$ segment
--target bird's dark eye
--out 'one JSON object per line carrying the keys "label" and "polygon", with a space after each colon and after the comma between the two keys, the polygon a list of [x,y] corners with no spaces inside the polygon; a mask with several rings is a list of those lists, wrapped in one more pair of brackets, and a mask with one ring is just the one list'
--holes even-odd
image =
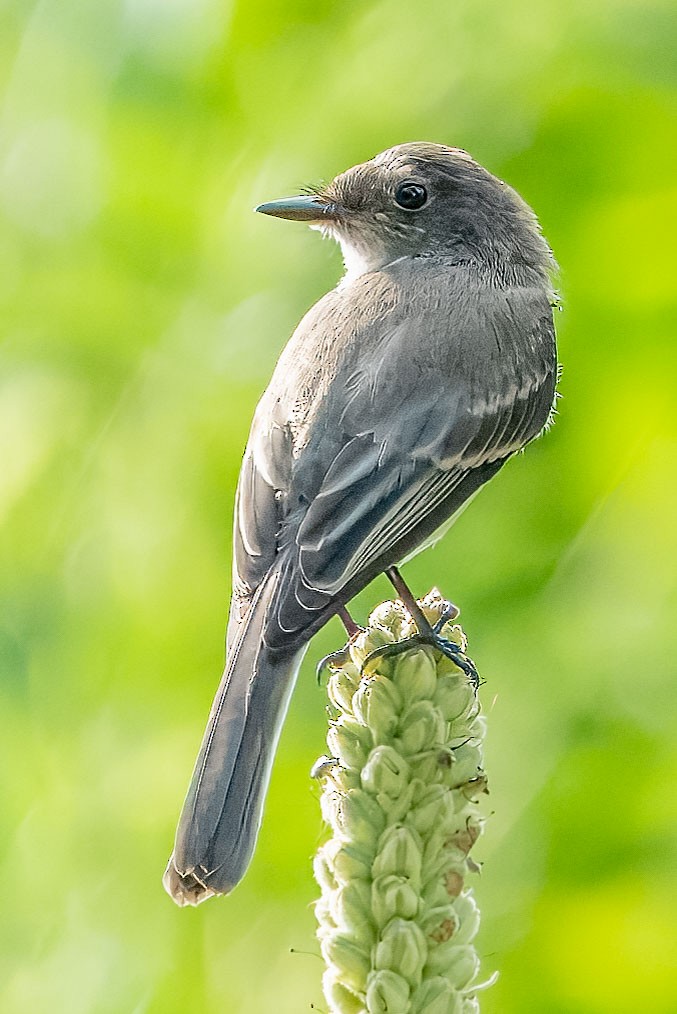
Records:
{"label": "bird's dark eye", "polygon": [[405,181],[398,186],[395,195],[395,201],[399,206],[408,210],[416,210],[422,207],[427,201],[427,191],[423,185],[410,181]]}

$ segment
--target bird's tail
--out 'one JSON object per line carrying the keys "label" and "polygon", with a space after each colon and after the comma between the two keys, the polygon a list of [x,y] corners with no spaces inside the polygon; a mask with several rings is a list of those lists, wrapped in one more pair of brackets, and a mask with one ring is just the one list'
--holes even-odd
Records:
{"label": "bird's tail", "polygon": [[179,905],[196,905],[211,896],[230,892],[246,872],[255,847],[273,760],[291,694],[305,646],[285,653],[273,652],[263,643],[263,628],[269,604],[276,590],[278,575],[273,571],[259,586],[240,630],[234,638],[222,680],[216,695],[177,829],[174,849],[163,879],[164,887]]}

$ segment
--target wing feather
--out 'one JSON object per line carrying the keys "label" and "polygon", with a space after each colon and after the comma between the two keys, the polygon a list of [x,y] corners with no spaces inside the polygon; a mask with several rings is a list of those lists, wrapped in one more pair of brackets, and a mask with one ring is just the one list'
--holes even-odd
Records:
{"label": "wing feather", "polygon": [[[238,488],[235,567],[238,580],[251,590],[260,582],[276,557],[284,560],[272,624],[287,638],[301,631],[345,589],[411,535],[413,539],[448,502],[457,510],[467,495],[482,482],[466,483],[467,476],[515,453],[542,429],[552,406],[556,376],[554,332],[548,297],[542,289],[513,290],[472,300],[462,285],[455,300],[452,286],[447,304],[426,302],[421,293],[370,301],[363,278],[352,306],[349,292],[339,317],[335,294],[324,318],[313,311],[285,351],[257,413]],[[372,304],[388,312],[364,313]],[[331,346],[322,327],[332,327]],[[382,284],[381,274],[368,284]]]}

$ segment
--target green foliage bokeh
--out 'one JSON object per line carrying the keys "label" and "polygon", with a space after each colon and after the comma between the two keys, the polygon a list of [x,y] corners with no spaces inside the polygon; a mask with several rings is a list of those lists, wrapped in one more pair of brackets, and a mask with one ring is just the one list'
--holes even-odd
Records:
{"label": "green foliage bokeh", "polygon": [[[0,7],[0,516],[2,520],[0,736],[0,1009],[9,1014],[296,1012],[321,1003],[319,959],[313,936],[311,856],[323,832],[309,766],[323,750],[325,697],[313,680],[313,662],[343,641],[334,622],[311,645],[283,736],[258,851],[250,873],[232,897],[179,912],[159,883],[222,661],[234,486],[254,405],[295,322],[340,276],[339,252],[303,227],[253,216],[251,206],[317,182],[400,141],[433,140],[460,145],[517,188],[536,210],[562,268],[560,416],[554,429],[502,472],[437,548],[408,565],[409,582],[421,595],[434,583],[461,605],[489,719],[490,821],[476,854],[486,864],[475,889],[484,916],[479,945],[486,973],[500,969],[500,981],[482,997],[486,1014],[669,1012],[676,1009],[675,583],[677,460],[675,426],[675,16],[668,0],[454,2],[215,0],[11,0]],[[358,619],[390,592],[380,579],[354,605]]]}

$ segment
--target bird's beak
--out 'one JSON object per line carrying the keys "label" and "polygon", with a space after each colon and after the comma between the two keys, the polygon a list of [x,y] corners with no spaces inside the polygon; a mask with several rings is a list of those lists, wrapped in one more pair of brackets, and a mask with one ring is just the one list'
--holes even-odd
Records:
{"label": "bird's beak", "polygon": [[260,205],[255,208],[256,212],[276,217],[313,224],[318,224],[334,218],[334,208],[333,204],[317,196],[297,196],[269,202]]}

